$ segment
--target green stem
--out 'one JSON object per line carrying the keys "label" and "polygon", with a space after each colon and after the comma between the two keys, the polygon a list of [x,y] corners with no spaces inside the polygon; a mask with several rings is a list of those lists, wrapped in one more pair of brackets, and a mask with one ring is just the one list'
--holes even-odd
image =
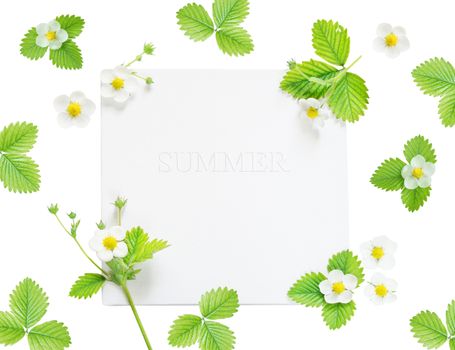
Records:
{"label": "green stem", "polygon": [[345,71],[347,71],[355,65],[362,57],[363,56],[360,56],[355,60],[346,68],[345,67]]}
{"label": "green stem", "polygon": [[117,208],[118,220],[118,226],[121,226],[122,222],[122,216],[121,212],[122,210],[121,208]]}
{"label": "green stem", "polygon": [[86,252],[76,237],[74,237],[71,233],[65,226],[57,214],[54,214],[58,222],[65,232],[74,240],[85,257],[101,272],[107,277],[110,275],[96,263]]}
{"label": "green stem", "polygon": [[130,66],[136,62],[141,60],[142,58],[143,53],[141,53],[141,54],[135,57],[135,59],[125,65],[126,68],[130,67]]}
{"label": "green stem", "polygon": [[135,305],[131,295],[126,285],[127,284],[122,284],[122,289],[126,297],[131,308],[137,323],[139,327],[145,342],[148,350],[152,350],[152,347],[149,340],[146,332],[143,325],[138,313]]}
{"label": "green stem", "polygon": [[136,77],[145,81],[147,80],[146,78],[140,75],[135,72],[133,72],[130,74]]}

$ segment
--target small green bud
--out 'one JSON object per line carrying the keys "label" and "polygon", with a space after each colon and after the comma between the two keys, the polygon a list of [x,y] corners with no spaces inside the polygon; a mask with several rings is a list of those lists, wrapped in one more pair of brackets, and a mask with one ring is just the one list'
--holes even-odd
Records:
{"label": "small green bud", "polygon": [[48,208],[48,210],[51,214],[56,215],[58,213],[59,209],[58,204],[51,204]]}
{"label": "small green bud", "polygon": [[68,214],[67,214],[70,219],[74,220],[76,217],[77,216],[76,213],[72,212]]}
{"label": "small green bud", "polygon": [[79,226],[80,222],[80,220],[76,221],[78,222],[73,222],[71,225],[71,233],[72,237],[76,237],[77,233],[77,230]]}
{"label": "small green bud", "polygon": [[142,59],[142,55],[138,55],[137,57],[136,55],[136,61],[141,61]]}
{"label": "small green bud", "polygon": [[292,59],[287,62],[289,70],[290,69],[291,69],[295,68],[297,64],[295,60],[293,59]]}
{"label": "small green bud", "polygon": [[113,204],[116,208],[121,209],[127,204],[127,199],[125,198],[119,197],[118,196],[116,200]]}
{"label": "small green bud", "polygon": [[152,85],[154,82],[152,78],[153,77],[146,77],[145,81],[147,85]]}
{"label": "small green bud", "polygon": [[144,53],[148,55],[152,55],[154,52],[155,48],[153,44],[151,43],[147,43],[145,44],[144,45],[144,50],[143,48]]}
{"label": "small green bud", "polygon": [[100,222],[96,224],[99,230],[103,230],[107,227],[106,226],[102,220],[100,220]]}

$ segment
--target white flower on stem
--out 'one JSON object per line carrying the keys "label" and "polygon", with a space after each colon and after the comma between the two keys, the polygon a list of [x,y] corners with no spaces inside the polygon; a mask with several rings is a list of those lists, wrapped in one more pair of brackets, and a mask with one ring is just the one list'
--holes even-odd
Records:
{"label": "white flower on stem", "polygon": [[377,26],[377,37],[374,41],[374,46],[377,51],[384,52],[388,57],[393,58],[398,57],[400,53],[405,51],[409,49],[410,45],[409,41],[406,36],[406,32],[404,28],[399,26],[393,28],[390,24],[384,23]]}
{"label": "white flower on stem", "polygon": [[312,98],[307,99],[303,99],[299,101],[302,107],[301,116],[304,118],[308,118],[314,125],[318,127],[322,127],[325,125],[325,121],[329,118],[331,111],[326,105],[323,100],[319,100]]}
{"label": "white flower on stem", "polygon": [[332,304],[341,303],[345,304],[351,302],[353,295],[353,291],[357,286],[358,282],[357,278],[353,275],[349,274],[345,275],[341,270],[333,270],[328,273],[326,280],[322,281],[319,285],[320,292],[324,294],[324,298],[327,303]]}
{"label": "white flower on stem", "polygon": [[127,101],[133,94],[137,88],[137,78],[133,76],[130,70],[123,66],[119,66],[112,70],[104,70],[101,74],[101,94],[103,98],[113,99],[116,103],[123,103]]}
{"label": "white flower on stem", "polygon": [[381,236],[373,239],[361,245],[360,249],[362,257],[362,260],[366,268],[377,268],[390,269],[394,267],[395,263],[395,257],[394,257],[397,247],[396,243],[392,241],[385,236]]}
{"label": "white flower on stem", "polygon": [[48,23],[43,23],[39,24],[36,28],[36,32],[38,35],[36,39],[36,45],[43,48],[49,47],[51,50],[55,50],[60,49],[63,43],[68,40],[68,34],[65,30],[61,28],[60,24],[55,20]]}
{"label": "white flower on stem", "polygon": [[128,248],[126,244],[123,240],[125,239],[126,233],[122,227],[118,226],[114,226],[107,229],[97,231],[92,239],[91,239],[89,244],[91,249],[95,251],[99,259],[105,262],[109,262],[115,257],[121,258],[125,257],[128,253]]}
{"label": "white flower on stem", "polygon": [[394,302],[397,298],[396,294],[397,288],[397,282],[392,279],[390,279],[379,273],[378,273],[373,276],[371,280],[368,284],[365,289],[365,295],[373,302],[378,305],[382,305],[386,303]]}
{"label": "white flower on stem", "polygon": [[408,189],[412,190],[418,187],[425,188],[431,186],[431,178],[435,171],[435,167],[434,163],[427,162],[423,156],[418,155],[411,159],[410,164],[404,166],[402,170],[401,174],[404,179],[404,186]]}
{"label": "white flower on stem", "polygon": [[80,91],[75,91],[70,96],[64,95],[58,96],[54,101],[54,107],[58,114],[58,121],[61,126],[65,128],[73,126],[85,127],[90,122],[90,117],[94,112],[96,108],[95,104]]}

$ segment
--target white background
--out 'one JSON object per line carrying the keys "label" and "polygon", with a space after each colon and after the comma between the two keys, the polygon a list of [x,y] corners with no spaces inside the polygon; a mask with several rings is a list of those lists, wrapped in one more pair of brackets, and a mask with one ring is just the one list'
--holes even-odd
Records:
{"label": "white background", "polygon": [[[336,19],[348,28],[352,39],[350,58],[363,57],[353,70],[366,79],[371,97],[367,115],[355,125],[349,127],[350,215],[352,250],[375,235],[386,234],[399,243],[397,267],[389,275],[400,282],[398,303],[378,308],[364,298],[360,290],[356,295],[358,309],[353,320],[341,331],[329,332],[323,324],[318,310],[298,306],[278,307],[245,307],[228,323],[236,333],[238,349],[410,349],[421,349],[409,332],[409,318],[422,309],[428,308],[444,315],[446,306],[455,295],[452,269],[453,235],[453,216],[454,130],[442,128],[437,116],[437,100],[423,95],[413,83],[410,73],[415,66],[430,57],[441,56],[455,62],[452,18],[454,9],[450,1],[313,1],[252,1],[251,13],[245,24],[255,40],[255,53],[243,58],[232,58],[219,53],[213,38],[203,43],[193,43],[178,30],[174,13],[187,1],[60,1],[40,0],[2,3],[0,13],[1,60],[0,89],[1,97],[0,125],[20,120],[32,121],[40,126],[40,135],[32,156],[40,163],[43,180],[41,191],[33,195],[19,195],[0,190],[0,263],[2,275],[0,289],[0,307],[6,310],[9,291],[23,278],[29,276],[37,280],[49,294],[51,303],[46,319],[60,319],[70,327],[74,349],[145,349],[128,307],[103,307],[99,296],[87,302],[67,298],[68,290],[77,276],[92,269],[69,240],[60,230],[45,208],[51,202],[60,202],[64,210],[75,210],[83,219],[80,236],[84,242],[91,236],[100,211],[99,109],[87,129],[62,130],[58,127],[52,103],[55,96],[80,89],[93,99],[98,101],[99,91],[98,77],[101,69],[112,67],[134,57],[145,41],[153,41],[157,47],[156,56],[146,59],[141,68],[285,68],[286,61],[292,57],[300,60],[314,57],[311,46],[311,25],[318,18]],[[398,193],[385,193],[369,185],[369,177],[382,160],[390,156],[400,156],[404,142],[420,133],[431,139],[437,151],[438,159],[432,194],[427,204],[418,213],[410,214],[402,207]],[[19,55],[19,41],[30,27],[64,13],[76,14],[85,18],[87,26],[77,41],[84,53],[85,65],[81,72],[57,70],[46,60],[31,62]],[[397,59],[391,60],[371,49],[376,27],[381,21],[404,26],[408,31],[412,49]],[[168,349],[167,332],[172,320],[182,313],[198,311],[192,307],[141,307],[140,311],[155,349]],[[210,8],[210,0],[200,0],[206,7]],[[27,349],[26,342],[14,348]]]}

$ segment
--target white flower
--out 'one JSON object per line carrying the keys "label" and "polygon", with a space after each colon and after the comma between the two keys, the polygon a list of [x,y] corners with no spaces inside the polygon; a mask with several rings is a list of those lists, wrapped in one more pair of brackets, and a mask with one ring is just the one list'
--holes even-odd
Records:
{"label": "white flower", "polygon": [[113,226],[108,229],[102,230],[96,232],[94,237],[89,241],[90,248],[96,252],[99,259],[105,262],[109,262],[111,260],[115,257],[121,258],[125,257],[128,253],[128,248],[125,242],[123,242],[126,235],[125,231],[122,227],[118,226]]}
{"label": "white flower", "polygon": [[309,118],[315,126],[322,127],[324,126],[325,122],[329,117],[331,113],[329,108],[326,105],[323,100],[319,100],[312,98],[306,99],[308,100],[303,99],[299,101],[302,107],[301,116],[304,118]]}
{"label": "white flower", "polygon": [[398,57],[400,53],[405,51],[409,49],[410,44],[408,38],[407,40],[405,29],[399,26],[393,28],[390,24],[385,23],[378,25],[377,32],[377,37],[374,41],[374,46],[377,51],[384,52],[388,57],[393,58]]}
{"label": "white flower", "polygon": [[328,273],[327,280],[322,281],[319,285],[320,291],[324,294],[324,298],[326,302],[330,304],[341,303],[345,304],[351,302],[353,295],[353,290],[357,287],[358,281],[356,277],[349,274],[345,275],[342,271],[338,270],[333,270]]}
{"label": "white flower", "polygon": [[103,98],[109,98],[113,100],[118,103],[123,103],[136,91],[137,85],[137,78],[133,76],[131,72],[127,68],[123,66],[119,66],[113,70],[104,70],[101,74],[101,94]]}
{"label": "white flower", "polygon": [[90,120],[90,116],[94,113],[96,107],[94,103],[90,100],[80,91],[75,91],[70,96],[64,95],[58,96],[54,101],[54,107],[58,114],[58,121],[61,126],[66,128],[75,125],[80,127],[84,127],[88,124]]}
{"label": "white flower", "polygon": [[383,269],[388,270],[395,266],[395,253],[397,249],[397,245],[385,236],[381,236],[375,238],[370,241],[365,243],[360,246],[360,251],[362,255],[362,260],[366,268],[373,269],[378,267]]}
{"label": "white flower", "polygon": [[402,170],[401,174],[404,179],[404,186],[408,189],[412,190],[418,187],[425,188],[431,186],[431,178],[435,171],[435,165],[430,162],[426,162],[425,158],[421,155],[417,155],[411,160],[410,165],[405,165]]}
{"label": "white flower", "polygon": [[372,301],[376,304],[381,305],[387,303],[393,302],[397,299],[396,292],[397,288],[397,284],[394,280],[387,278],[383,275],[377,272],[372,278],[370,282],[365,289],[365,295]]}
{"label": "white flower", "polygon": [[68,34],[65,30],[61,29],[60,24],[55,20],[48,23],[41,23],[36,27],[36,31],[38,35],[36,39],[36,45],[43,48],[49,47],[52,50],[56,50],[60,48],[64,42],[68,40]]}

